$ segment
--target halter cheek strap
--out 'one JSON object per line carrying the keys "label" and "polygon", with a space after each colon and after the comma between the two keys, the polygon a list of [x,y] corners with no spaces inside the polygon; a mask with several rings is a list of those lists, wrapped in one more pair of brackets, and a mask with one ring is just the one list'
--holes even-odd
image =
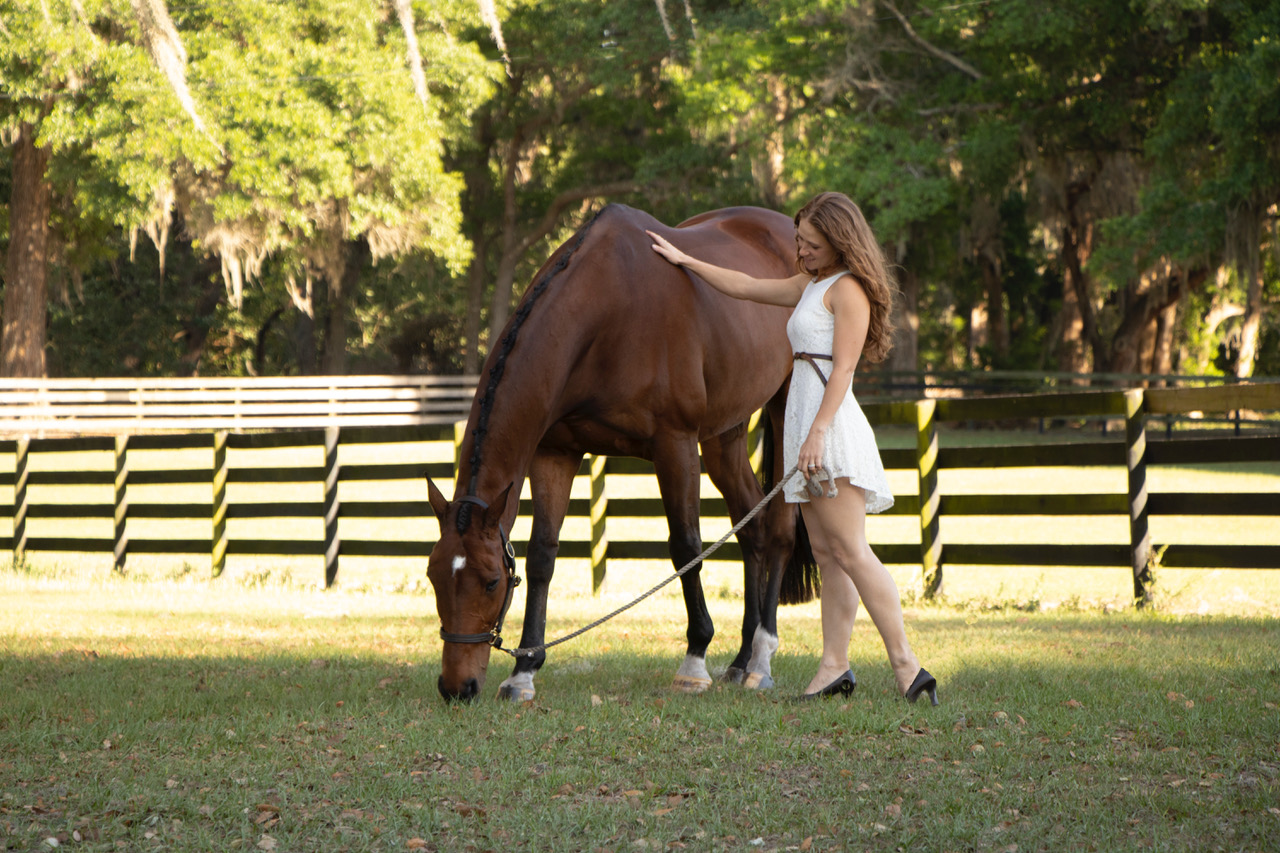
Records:
{"label": "halter cheek strap", "polygon": [[[474,634],[461,634],[448,632],[441,626],[440,637],[447,642],[470,644],[486,643],[500,649],[502,648],[501,632],[506,615],[512,601],[514,590],[522,580],[516,573],[516,565],[514,548],[500,521],[498,526],[502,548],[502,562],[507,578],[507,583],[504,602],[494,626],[487,632]],[[479,497],[467,495],[457,499],[457,502],[473,504],[486,511],[490,506]]]}

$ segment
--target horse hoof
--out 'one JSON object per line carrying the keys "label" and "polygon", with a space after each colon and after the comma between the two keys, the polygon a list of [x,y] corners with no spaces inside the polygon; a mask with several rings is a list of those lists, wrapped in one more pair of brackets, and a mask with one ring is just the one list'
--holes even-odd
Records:
{"label": "horse hoof", "polygon": [[676,691],[685,693],[696,694],[706,691],[711,685],[711,679],[684,675],[676,675],[673,680],[673,687]]}
{"label": "horse hoof", "polygon": [[742,681],[742,686],[747,689],[754,690],[767,690],[771,689],[776,685],[770,674],[764,674],[753,672],[746,674]]}
{"label": "horse hoof", "polygon": [[742,684],[747,672],[744,669],[737,667],[728,667],[724,674],[724,680],[729,683],[738,684]]}
{"label": "horse hoof", "polygon": [[498,698],[508,700],[514,703],[520,703],[533,700],[536,692],[532,687],[520,687],[508,685],[503,685],[498,692]]}

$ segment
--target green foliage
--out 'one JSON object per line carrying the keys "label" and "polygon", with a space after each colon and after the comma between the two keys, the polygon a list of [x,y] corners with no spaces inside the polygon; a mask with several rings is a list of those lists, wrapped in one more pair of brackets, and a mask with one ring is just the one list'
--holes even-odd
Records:
{"label": "green foliage", "polygon": [[[413,8],[428,97],[420,104],[408,70],[405,39],[392,4],[370,0],[173,4],[172,18],[187,55],[184,74],[207,133],[197,128],[147,50],[133,5],[122,0],[51,0],[4,11],[0,55],[0,128],[33,121],[52,150],[54,295],[85,285],[85,308],[59,307],[52,327],[58,370],[124,370],[119,342],[88,336],[119,325],[69,317],[115,292],[130,230],[166,237],[172,252],[217,253],[256,278],[225,307],[207,313],[224,352],[209,353],[202,369],[309,370],[301,329],[313,321],[322,347],[350,349],[349,369],[412,363],[460,370],[469,324],[512,284],[527,281],[555,245],[608,200],[636,203],[670,223],[717,206],[754,203],[792,211],[815,191],[834,187],[853,195],[919,288],[921,366],[1039,368],[1054,360],[1063,286],[1075,261],[1087,276],[1103,352],[1152,305],[1139,298],[1159,269],[1211,288],[1215,271],[1251,242],[1266,258],[1275,242],[1274,227],[1241,236],[1242,210],[1272,216],[1280,197],[1280,9],[1266,0],[1040,3],[925,5],[861,3],[804,0],[694,3],[695,21],[668,3],[669,39],[655,4],[573,0],[499,2],[509,70],[473,3],[417,1]],[[967,311],[989,300],[982,263],[995,264],[1010,338],[978,350],[970,366]],[[155,290],[169,321],[143,324],[156,352],[194,319],[181,287]],[[1196,321],[1213,301],[1189,293],[1173,350],[1214,350],[1235,327],[1225,324],[1214,341],[1199,341]],[[1268,362],[1276,320],[1266,307],[1257,370]],[[329,313],[353,318],[343,340],[325,341]],[[1064,228],[1078,233],[1081,257],[1068,257]],[[138,362],[167,370],[173,359],[149,355]],[[1278,285],[1272,264],[1263,273],[1267,294]]]}

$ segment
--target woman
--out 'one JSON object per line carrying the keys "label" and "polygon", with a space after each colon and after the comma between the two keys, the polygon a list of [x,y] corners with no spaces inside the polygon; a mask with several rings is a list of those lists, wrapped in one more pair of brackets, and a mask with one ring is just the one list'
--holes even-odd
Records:
{"label": "woman", "polygon": [[821,609],[823,652],[819,667],[802,698],[851,694],[856,685],[847,654],[860,596],[885,642],[899,692],[913,703],[924,693],[937,705],[936,681],[919,663],[907,640],[898,590],[890,574],[868,546],[865,531],[865,513],[887,510],[894,503],[871,429],[851,392],[851,380],[860,357],[881,362],[891,347],[890,315],[894,288],[884,255],[858,207],[842,193],[824,192],[810,200],[795,216],[798,275],[783,279],[761,279],[695,259],[652,231],[653,249],[671,263],[682,266],[728,296],[795,308],[787,327],[796,360],[789,393],[784,434],[785,469],[795,464],[806,479],[794,478],[784,487],[787,502],[799,503],[822,579]]}

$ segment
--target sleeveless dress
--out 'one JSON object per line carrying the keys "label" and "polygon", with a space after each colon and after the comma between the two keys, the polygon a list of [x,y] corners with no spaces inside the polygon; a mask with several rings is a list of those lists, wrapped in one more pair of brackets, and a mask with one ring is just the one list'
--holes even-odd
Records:
{"label": "sleeveless dress", "polygon": [[[837,481],[845,478],[865,491],[867,513],[878,513],[890,509],[894,501],[871,427],[849,387],[825,437],[823,465]],[[787,324],[787,331],[793,352],[832,354],[834,339],[834,315],[823,305],[823,297],[833,283],[848,272],[842,271],[825,279],[811,281],[806,287]],[[785,414],[784,437],[784,471],[796,465],[800,448],[820,407],[825,387],[812,366],[807,361],[797,360],[794,365]],[[783,489],[788,503],[808,502],[804,478],[795,475]],[[818,360],[825,376],[830,374],[830,362]]]}

